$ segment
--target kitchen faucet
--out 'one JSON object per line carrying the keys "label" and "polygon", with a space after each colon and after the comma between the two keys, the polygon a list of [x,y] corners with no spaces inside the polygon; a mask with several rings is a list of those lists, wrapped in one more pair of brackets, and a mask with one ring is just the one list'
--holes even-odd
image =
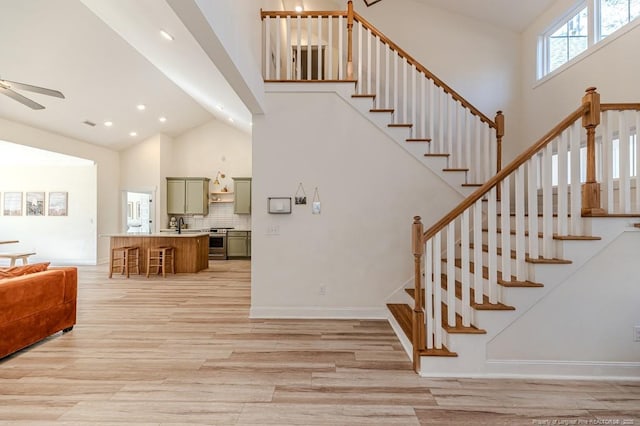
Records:
{"label": "kitchen faucet", "polygon": [[178,220],[177,224],[178,226],[178,234],[181,234],[182,228],[182,227],[185,223],[184,222],[184,218],[182,217],[181,216]]}

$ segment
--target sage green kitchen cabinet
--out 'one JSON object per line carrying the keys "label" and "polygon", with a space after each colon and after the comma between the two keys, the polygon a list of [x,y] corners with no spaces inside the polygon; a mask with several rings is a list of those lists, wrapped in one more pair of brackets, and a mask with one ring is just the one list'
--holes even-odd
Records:
{"label": "sage green kitchen cabinet", "polygon": [[241,177],[239,178],[233,178],[234,182],[234,191],[235,195],[234,202],[234,214],[251,214],[251,190],[252,178],[248,177]]}
{"label": "sage green kitchen cabinet", "polygon": [[251,231],[241,231],[231,230],[227,232],[227,258],[246,258],[251,256],[250,246],[251,242]]}
{"label": "sage green kitchen cabinet", "polygon": [[207,215],[209,212],[209,202],[208,198],[209,190],[209,178],[193,177],[167,177],[167,214]]}

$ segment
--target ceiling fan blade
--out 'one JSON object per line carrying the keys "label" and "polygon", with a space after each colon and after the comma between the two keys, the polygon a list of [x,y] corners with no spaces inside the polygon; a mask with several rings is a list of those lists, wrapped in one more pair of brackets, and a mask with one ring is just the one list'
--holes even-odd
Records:
{"label": "ceiling fan blade", "polygon": [[27,98],[12,90],[4,87],[0,87],[0,93],[1,93],[27,106],[35,110],[40,110],[45,108],[44,106]]}
{"label": "ceiling fan blade", "polygon": [[64,99],[66,97],[59,91],[45,88],[22,83],[5,80],[1,80],[9,85],[13,88],[37,93],[55,97]]}

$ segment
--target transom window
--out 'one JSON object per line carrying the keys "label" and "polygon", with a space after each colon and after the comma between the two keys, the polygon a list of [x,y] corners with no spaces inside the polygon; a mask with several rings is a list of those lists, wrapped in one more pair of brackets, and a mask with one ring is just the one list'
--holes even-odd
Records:
{"label": "transom window", "polygon": [[556,24],[540,36],[538,59],[538,79],[542,78],[576,58],[599,42],[613,34],[640,16],[640,0],[584,0],[558,20]]}

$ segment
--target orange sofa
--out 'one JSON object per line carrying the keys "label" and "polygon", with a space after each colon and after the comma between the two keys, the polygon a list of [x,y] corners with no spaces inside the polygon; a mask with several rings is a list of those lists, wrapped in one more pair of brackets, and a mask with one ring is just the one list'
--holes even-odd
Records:
{"label": "orange sofa", "polygon": [[10,278],[0,279],[0,359],[24,348],[60,331],[68,332],[72,329],[76,322],[77,278],[77,267],[62,267]]}

